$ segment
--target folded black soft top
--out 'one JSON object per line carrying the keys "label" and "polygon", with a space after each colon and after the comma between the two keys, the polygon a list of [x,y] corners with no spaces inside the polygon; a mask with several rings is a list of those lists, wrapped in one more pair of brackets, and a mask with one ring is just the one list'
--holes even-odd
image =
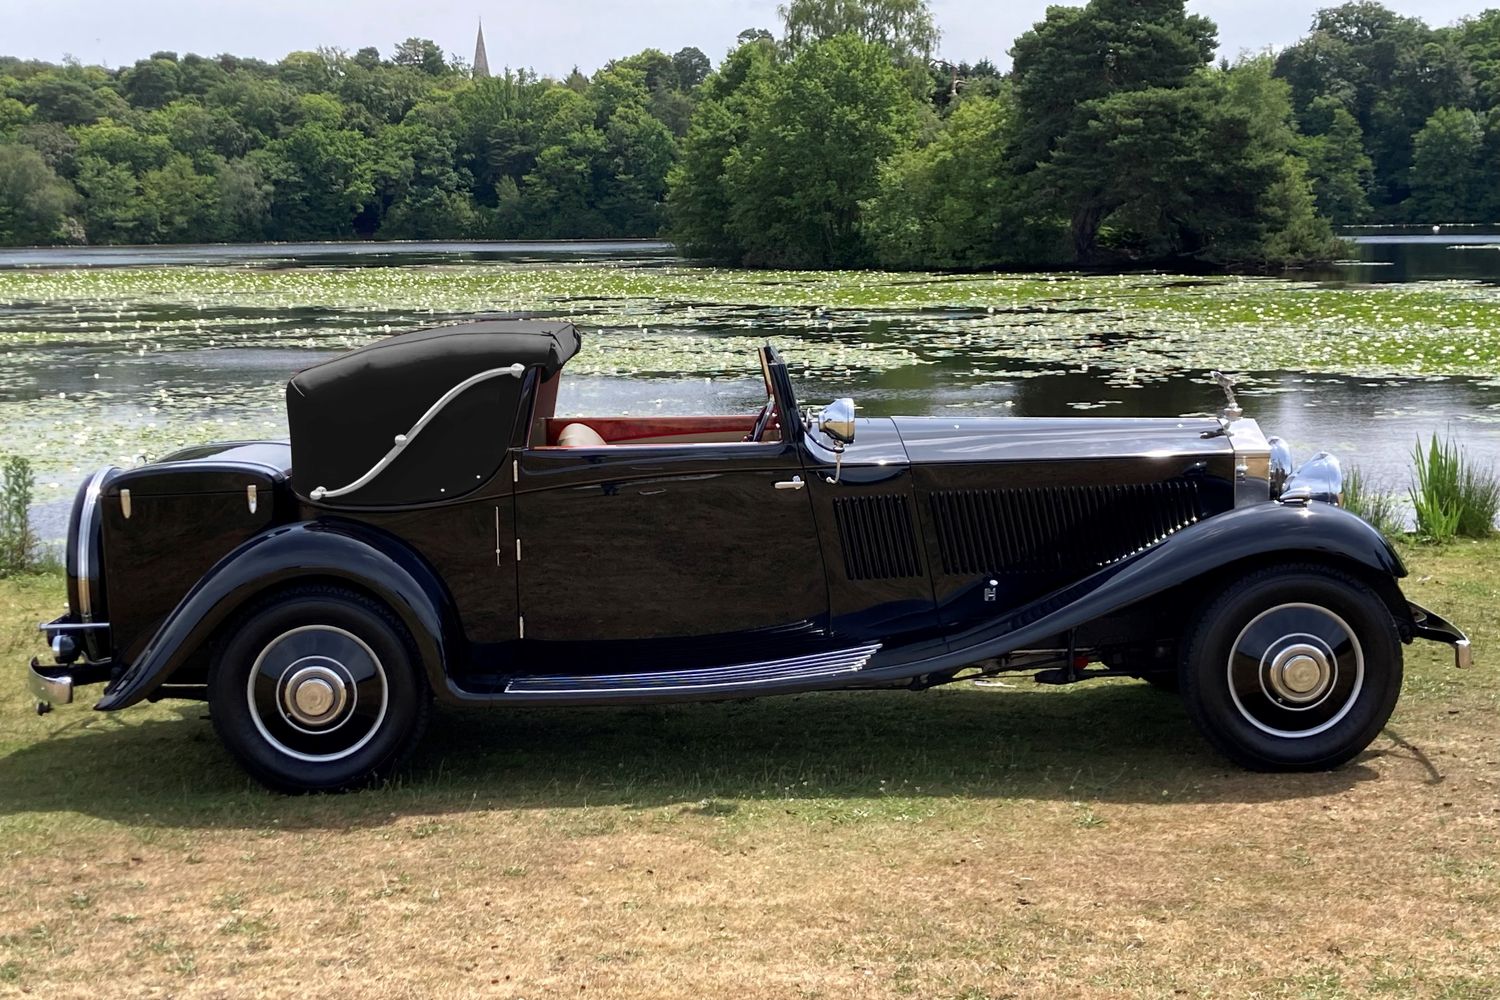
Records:
{"label": "folded black soft top", "polygon": [[[479,320],[471,323],[416,331],[384,339],[299,372],[288,383],[287,404],[292,446],[293,481],[298,493],[337,506],[397,505],[447,499],[472,491],[495,472],[508,448],[527,377],[534,371],[542,381],[555,375],[580,348],[580,334],[571,323],[510,320]],[[398,449],[397,435],[408,439]],[[517,365],[521,375],[508,372]]]}

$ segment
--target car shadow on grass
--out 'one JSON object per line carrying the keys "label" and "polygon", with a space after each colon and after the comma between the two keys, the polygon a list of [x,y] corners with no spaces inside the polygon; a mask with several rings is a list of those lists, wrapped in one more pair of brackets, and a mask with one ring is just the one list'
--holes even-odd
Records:
{"label": "car shadow on grass", "polygon": [[202,706],[182,703],[176,718],[85,715],[0,760],[0,814],[75,811],[115,821],[171,827],[341,828],[382,825],[402,815],[439,815],[481,808],[651,807],[764,800],[845,800],[889,797],[999,799],[1128,803],[1271,802],[1338,793],[1376,775],[1367,762],[1387,751],[1384,737],[1360,760],[1328,774],[1255,774],[1241,770],[1213,752],[1193,730],[1178,699],[1135,682],[1108,682],[1045,690],[1022,678],[1003,691],[961,684],[931,692],[851,692],[684,705],[581,709],[435,710],[426,736],[402,773],[386,788],[349,796],[284,797],[266,792],[244,775],[218,742]]}

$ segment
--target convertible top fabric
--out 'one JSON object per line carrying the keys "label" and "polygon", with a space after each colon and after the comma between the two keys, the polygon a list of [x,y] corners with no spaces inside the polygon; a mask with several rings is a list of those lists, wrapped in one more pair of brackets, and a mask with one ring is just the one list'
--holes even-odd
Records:
{"label": "convertible top fabric", "polygon": [[[572,324],[510,320],[481,320],[466,324],[422,330],[390,337],[299,372],[287,384],[287,407],[292,447],[293,483],[297,493],[307,498],[318,487],[335,492],[362,478],[386,456],[398,435],[411,435],[409,442],[391,464],[357,491],[324,501],[333,506],[390,506],[451,499],[474,490],[493,475],[509,449],[526,379],[551,379],[580,348],[580,334]],[[503,374],[477,382],[447,402],[415,436],[411,430],[443,396],[472,377],[516,364],[538,372],[521,378]]]}

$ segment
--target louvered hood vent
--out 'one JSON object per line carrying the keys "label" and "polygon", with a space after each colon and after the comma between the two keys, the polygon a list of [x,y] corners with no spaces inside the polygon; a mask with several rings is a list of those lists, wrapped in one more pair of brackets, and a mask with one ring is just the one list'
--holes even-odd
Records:
{"label": "louvered hood vent", "polygon": [[1197,482],[1180,478],[1156,483],[954,491],[932,494],[931,505],[945,574],[966,575],[1007,572],[1037,573],[1105,566],[1153,545],[1205,516]]}
{"label": "louvered hood vent", "polygon": [[847,579],[854,581],[919,577],[924,573],[907,497],[899,495],[836,498],[834,508]]}

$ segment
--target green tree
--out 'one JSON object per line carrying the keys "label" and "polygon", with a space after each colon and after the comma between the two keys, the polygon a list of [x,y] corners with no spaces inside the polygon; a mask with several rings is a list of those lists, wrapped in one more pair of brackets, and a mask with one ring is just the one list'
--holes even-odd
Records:
{"label": "green tree", "polygon": [[747,265],[823,268],[860,266],[869,263],[872,255],[861,230],[861,205],[877,192],[880,163],[907,146],[916,130],[918,108],[903,76],[892,63],[887,49],[846,33],[805,47],[787,66],[772,74],[751,98],[746,139],[725,161],[726,182],[730,197],[729,227]]}
{"label": "green tree", "polygon": [[412,67],[430,76],[443,76],[450,71],[442,49],[433,40],[411,37],[397,45],[391,60],[395,65]]}
{"label": "green tree", "polygon": [[[1216,46],[1216,26],[1205,17],[1185,14],[1183,0],[1092,0],[1084,7],[1050,7],[1044,20],[1019,37],[1011,50],[1018,119],[1016,158],[1025,171],[1045,163],[1054,146],[1087,127],[1092,114],[1090,103],[1120,92],[1183,86],[1211,59]],[[1080,219],[1077,226],[1082,243],[1089,243],[1087,219]]]}
{"label": "green tree", "polygon": [[1333,241],[1326,221],[1317,216],[1303,165],[1293,154],[1295,140],[1286,85],[1272,79],[1266,60],[1253,60],[1230,71],[1201,71],[1185,86],[1121,91],[1088,103],[1089,124],[1064,136],[1037,177],[1040,192],[1057,196],[1071,211],[1075,253],[1081,262],[1095,259],[1094,242],[1080,242],[1079,217],[1086,217],[1096,239],[1103,230],[1113,250],[1149,260],[1185,256],[1221,263],[1257,265],[1320,257],[1330,252]]}
{"label": "green tree", "polygon": [[684,91],[690,91],[702,83],[712,71],[712,64],[708,56],[695,47],[686,47],[671,56],[676,75],[677,89]]}
{"label": "green tree", "polygon": [[1299,144],[1320,212],[1339,224],[1359,223],[1369,217],[1371,209],[1367,193],[1373,181],[1373,164],[1364,148],[1362,132],[1357,121],[1338,99],[1328,96],[1315,98],[1301,117],[1303,137]]}
{"label": "green tree", "polygon": [[995,95],[967,97],[959,101],[936,139],[924,147],[899,154],[883,164],[877,194],[865,205],[864,232],[882,266],[898,268],[977,268],[1019,263],[1034,265],[1065,261],[1066,245],[1061,225],[1046,218],[1029,218],[1023,191],[1008,156],[1016,128],[1014,100],[1007,91]]}
{"label": "green tree", "polygon": [[[1111,163],[1088,161],[1091,154],[1111,152],[1115,155],[1161,153],[1180,165],[1186,152],[1172,148],[1174,129],[1196,130],[1201,122],[1191,106],[1165,92],[1184,87],[1200,72],[1212,54],[1217,33],[1212,21],[1185,13],[1183,0],[1093,0],[1082,8],[1051,7],[1045,19],[1015,41],[1013,75],[1019,121],[1014,156],[1022,173],[1040,169],[1038,196],[1057,198],[1069,216],[1076,261],[1088,264],[1095,256],[1100,225],[1125,194]],[[1135,122],[1132,114],[1168,116]],[[1159,177],[1172,169],[1165,162],[1155,169]],[[1053,164],[1061,150],[1066,162]],[[1151,92],[1138,100],[1128,95]]]}
{"label": "green tree", "polygon": [[148,237],[153,242],[176,243],[200,242],[217,230],[217,193],[213,176],[198,174],[190,158],[182,154],[173,154],[162,167],[148,171],[139,179],[144,215],[151,227]]}
{"label": "green tree", "polygon": [[0,143],[0,245],[23,245],[53,243],[69,237],[69,220],[76,196],[70,185],[56,174],[39,153],[30,147],[13,143]]}
{"label": "green tree", "polygon": [[122,116],[128,112],[128,107],[118,94],[104,86],[101,80],[98,87],[79,75],[57,70],[50,70],[32,77],[23,84],[19,99],[34,106],[33,113],[40,120],[66,126],[87,124],[109,115]]}
{"label": "green tree", "polygon": [[0,96],[0,140],[9,139],[15,137],[22,127],[31,121],[32,112],[28,106],[13,98]]}
{"label": "green tree", "polygon": [[447,104],[418,105],[401,124],[384,130],[379,143],[387,153],[385,175],[376,181],[386,189],[389,206],[381,223],[380,236],[405,239],[458,238],[476,235],[479,220],[467,192],[472,179],[456,169],[458,112]]}
{"label": "green tree", "polygon": [[149,240],[153,227],[146,205],[141,197],[139,183],[129,166],[112,162],[96,156],[86,156],[79,160],[76,184],[83,197],[82,210],[83,224],[88,241],[93,244],[111,244],[143,242]]}
{"label": "green tree", "polygon": [[292,240],[349,238],[355,234],[354,221],[374,195],[373,148],[368,138],[359,133],[314,122],[293,127],[284,137],[251,154],[253,162],[274,185],[275,192],[271,208],[271,230],[274,238]]}
{"label": "green tree", "polygon": [[275,188],[258,165],[247,158],[222,162],[214,176],[215,186],[216,218],[215,235],[223,241],[256,241],[266,238],[270,221],[270,214]]}
{"label": "green tree", "polygon": [[1500,107],[1500,8],[1490,8],[1477,15],[1460,21],[1454,30],[1456,42],[1463,55],[1474,82],[1476,96],[1482,106],[1490,108]]}
{"label": "green tree", "polygon": [[605,138],[595,125],[597,107],[589,98],[567,87],[551,87],[543,91],[537,103],[538,123],[538,150],[534,164],[518,186],[530,232],[566,238],[582,237],[606,231],[606,224],[595,203],[595,171],[605,147]]}
{"label": "green tree", "polygon": [[691,255],[736,261],[743,257],[743,249],[728,224],[733,197],[726,175],[726,164],[748,137],[750,106],[776,68],[774,48],[767,37],[740,45],[702,85],[700,100],[677,162],[669,174],[668,217],[671,236]]}
{"label": "green tree", "polygon": [[181,71],[175,59],[154,58],[138,61],[132,68],[122,73],[120,80],[122,92],[131,105],[137,108],[151,109],[164,107],[181,96]]}
{"label": "green tree", "polygon": [[1408,217],[1416,221],[1440,223],[1478,220],[1478,211],[1487,200],[1494,178],[1487,175],[1484,162],[1485,130],[1482,120],[1470,109],[1441,108],[1432,115],[1413,139],[1413,160],[1410,183],[1412,194],[1407,206]]}
{"label": "green tree", "polygon": [[784,42],[791,53],[844,34],[854,34],[871,44],[883,47],[902,59],[925,65],[936,48],[940,34],[926,0],[788,0],[777,8],[783,22]]}
{"label": "green tree", "polygon": [[171,145],[165,136],[142,132],[134,128],[106,119],[96,124],[79,128],[73,132],[78,144],[77,153],[78,157],[94,157],[113,163],[125,165],[134,173],[138,174],[163,165],[172,153]]}
{"label": "green tree", "polygon": [[1473,99],[1473,82],[1460,41],[1450,32],[1436,32],[1417,18],[1404,17],[1371,0],[1361,0],[1317,11],[1309,35],[1277,56],[1277,73],[1291,85],[1295,110],[1303,115],[1319,97],[1334,97],[1357,119],[1373,166],[1372,201],[1379,217],[1390,218],[1409,192],[1414,134],[1439,107],[1468,107]]}

